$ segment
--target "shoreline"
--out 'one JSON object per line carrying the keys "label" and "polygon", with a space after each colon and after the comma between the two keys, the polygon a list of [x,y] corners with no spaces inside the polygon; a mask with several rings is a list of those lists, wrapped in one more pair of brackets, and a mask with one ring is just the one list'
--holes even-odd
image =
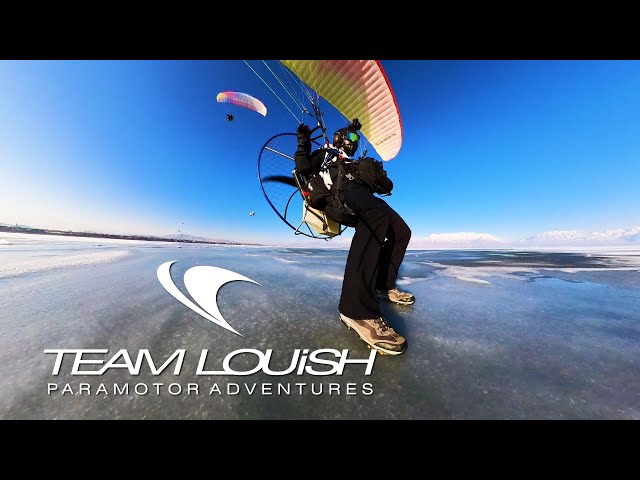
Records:
{"label": "shoreline", "polygon": [[262,244],[253,244],[237,242],[230,242],[212,241],[166,238],[154,236],[113,234],[66,231],[12,226],[0,226],[0,232],[12,233],[59,236],[66,237],[76,237],[94,239],[104,239],[127,240],[147,241],[196,244],[227,245],[254,246],[267,246]]}

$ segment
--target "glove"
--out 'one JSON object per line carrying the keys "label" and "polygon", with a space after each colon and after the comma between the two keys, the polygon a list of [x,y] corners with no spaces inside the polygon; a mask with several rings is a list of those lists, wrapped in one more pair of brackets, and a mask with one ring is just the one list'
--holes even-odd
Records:
{"label": "glove", "polygon": [[310,143],[311,129],[306,125],[302,123],[297,127],[298,146],[305,146]]}

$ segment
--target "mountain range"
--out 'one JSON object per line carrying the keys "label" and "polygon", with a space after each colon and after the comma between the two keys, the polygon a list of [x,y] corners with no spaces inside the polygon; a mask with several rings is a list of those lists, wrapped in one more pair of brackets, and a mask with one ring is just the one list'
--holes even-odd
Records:
{"label": "mountain range", "polygon": [[212,242],[225,243],[232,243],[228,240],[220,239],[215,239],[192,235],[180,233],[178,234],[172,234],[159,236],[159,238],[163,238],[185,241]]}
{"label": "mountain range", "polygon": [[424,237],[412,238],[410,248],[438,249],[455,248],[488,248],[549,247],[583,247],[606,246],[640,246],[640,226],[630,228],[588,232],[577,230],[546,231],[533,236],[513,241],[507,240],[488,233],[465,232],[434,234]]}
{"label": "mountain range", "polygon": [[550,231],[541,233],[534,236],[522,239],[515,243],[515,246],[625,246],[640,245],[640,226],[626,229],[614,229],[602,231],[586,232],[578,230],[558,231]]}

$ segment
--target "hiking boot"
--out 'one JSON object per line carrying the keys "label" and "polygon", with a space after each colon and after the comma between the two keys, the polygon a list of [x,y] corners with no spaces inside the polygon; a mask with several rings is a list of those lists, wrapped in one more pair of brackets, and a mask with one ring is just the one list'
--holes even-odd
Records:
{"label": "hiking boot", "polygon": [[340,319],[349,329],[353,329],[368,346],[377,350],[382,354],[397,355],[404,353],[407,347],[407,342],[405,338],[393,330],[385,321],[382,317],[364,320],[354,320],[340,313]]}
{"label": "hiking boot", "polygon": [[395,303],[402,305],[410,305],[414,303],[415,299],[414,295],[407,292],[402,291],[396,287],[396,288],[389,290],[386,292],[383,290],[377,290],[378,298],[388,300]]}

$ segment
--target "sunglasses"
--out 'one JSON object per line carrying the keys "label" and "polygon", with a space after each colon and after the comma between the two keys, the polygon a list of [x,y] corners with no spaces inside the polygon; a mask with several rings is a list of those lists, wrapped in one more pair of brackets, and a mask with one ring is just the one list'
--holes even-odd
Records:
{"label": "sunglasses", "polygon": [[345,140],[348,140],[352,142],[357,142],[361,139],[360,138],[355,132],[348,132],[348,133],[346,136]]}

